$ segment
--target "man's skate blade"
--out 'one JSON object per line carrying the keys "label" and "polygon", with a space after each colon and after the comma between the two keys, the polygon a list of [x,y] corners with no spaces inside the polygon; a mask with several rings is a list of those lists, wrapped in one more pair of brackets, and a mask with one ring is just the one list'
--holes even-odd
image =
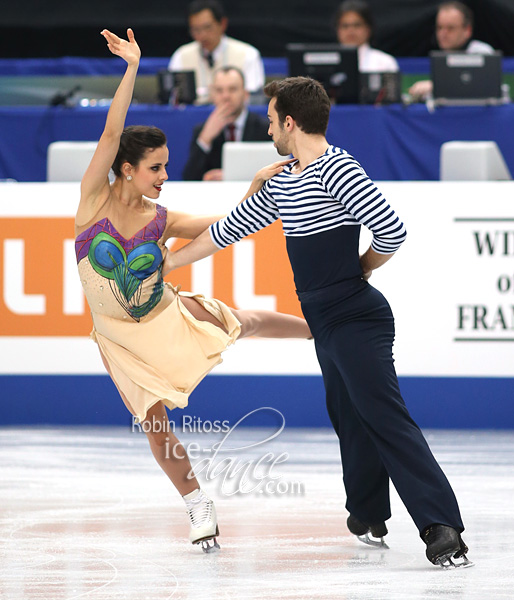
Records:
{"label": "man's skate blade", "polygon": [[436,564],[440,566],[445,570],[451,570],[459,568],[468,568],[474,566],[474,563],[471,561],[464,555],[460,558],[458,563],[453,560],[453,555],[449,555],[451,556],[442,557],[437,560]]}
{"label": "man's skate blade", "polygon": [[378,539],[374,539],[370,538],[368,534],[367,534],[360,536],[356,536],[359,541],[363,542],[363,543],[371,546],[385,549],[389,549],[389,547],[385,542],[383,538]]}

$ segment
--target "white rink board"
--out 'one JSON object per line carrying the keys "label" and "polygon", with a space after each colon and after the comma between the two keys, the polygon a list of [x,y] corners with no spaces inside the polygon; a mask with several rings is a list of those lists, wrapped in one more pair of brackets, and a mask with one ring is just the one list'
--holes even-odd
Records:
{"label": "white rink board", "polygon": [[[380,182],[379,187],[407,226],[408,239],[392,260],[373,274],[371,281],[388,299],[395,315],[397,335],[395,346],[396,368],[400,376],[446,376],[511,377],[514,369],[514,182]],[[86,338],[66,337],[0,337],[0,374],[47,374],[105,373],[95,345]],[[319,374],[312,342],[295,341],[244,340],[225,353],[225,361],[215,372],[221,374]],[[0,217],[70,217],[74,215],[80,187],[75,183],[1,183],[0,188]],[[222,212],[230,209],[246,191],[248,184],[239,182],[213,183],[168,182],[158,202],[173,209],[198,213]],[[363,248],[370,243],[369,233],[363,232]],[[493,246],[490,252],[484,241],[487,234]],[[2,261],[5,249],[0,248]]]}

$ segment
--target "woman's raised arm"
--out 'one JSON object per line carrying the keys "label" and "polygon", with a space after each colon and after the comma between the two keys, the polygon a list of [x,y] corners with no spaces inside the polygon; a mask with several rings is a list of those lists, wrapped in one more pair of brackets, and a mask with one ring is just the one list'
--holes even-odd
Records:
{"label": "woman's raised arm", "polygon": [[127,29],[127,40],[122,39],[108,30],[104,30],[100,33],[106,39],[109,50],[114,54],[124,59],[127,63],[127,68],[124,76],[118,87],[108,112],[105,127],[92,160],[82,179],[81,186],[81,203],[94,204],[106,199],[109,193],[109,184],[108,177],[109,171],[118,151],[121,134],[124,128],[127,112],[131,102],[137,72],[141,53],[134,36],[132,29]]}

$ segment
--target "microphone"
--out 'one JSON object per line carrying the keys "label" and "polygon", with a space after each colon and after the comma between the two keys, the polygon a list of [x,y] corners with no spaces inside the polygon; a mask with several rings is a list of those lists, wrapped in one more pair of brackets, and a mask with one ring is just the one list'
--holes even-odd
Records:
{"label": "microphone", "polygon": [[66,105],[68,100],[78,91],[82,89],[80,85],[77,85],[65,93],[61,92],[56,93],[50,100],[49,105],[54,106]]}

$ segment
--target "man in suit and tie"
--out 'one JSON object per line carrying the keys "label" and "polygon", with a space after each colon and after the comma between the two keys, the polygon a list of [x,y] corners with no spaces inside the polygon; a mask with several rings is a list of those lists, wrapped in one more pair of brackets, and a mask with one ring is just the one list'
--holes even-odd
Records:
{"label": "man in suit and tie", "polygon": [[236,67],[227,66],[216,70],[212,86],[212,96],[214,104],[214,109],[205,122],[194,127],[188,160],[182,174],[184,180],[220,181],[223,177],[221,168],[222,146],[226,141],[269,141],[268,131],[269,125],[267,119],[247,109],[249,94],[245,89],[244,74]]}
{"label": "man in suit and tie", "polygon": [[188,22],[190,34],[194,41],[179,47],[173,54],[168,65],[168,71],[194,71],[196,87],[196,104],[204,104],[212,102],[210,91],[214,73],[218,68],[229,65],[236,66],[241,69],[245,77],[245,87],[253,95],[260,96],[265,80],[264,66],[259,50],[247,43],[230,37],[225,34],[228,24],[228,19],[223,6],[218,0],[193,0],[188,6]]}

